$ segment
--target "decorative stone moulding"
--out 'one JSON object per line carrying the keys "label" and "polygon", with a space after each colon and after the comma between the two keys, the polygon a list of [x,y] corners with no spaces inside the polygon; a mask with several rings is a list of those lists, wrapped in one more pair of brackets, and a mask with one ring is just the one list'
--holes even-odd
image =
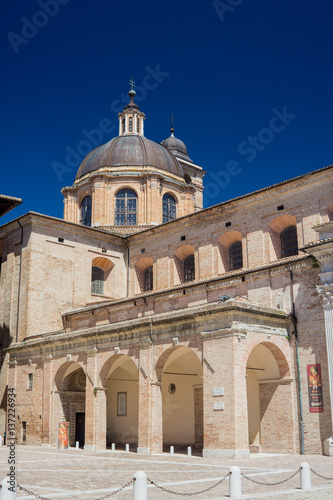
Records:
{"label": "decorative stone moulding", "polygon": [[328,283],[330,284],[318,285],[317,288],[318,292],[323,300],[323,304],[324,306],[333,305],[333,283]]}

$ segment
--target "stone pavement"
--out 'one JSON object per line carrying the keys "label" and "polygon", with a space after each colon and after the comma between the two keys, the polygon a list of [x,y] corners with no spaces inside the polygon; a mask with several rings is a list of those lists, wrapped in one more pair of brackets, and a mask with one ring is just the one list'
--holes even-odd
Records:
{"label": "stone pavement", "polygon": [[[74,499],[97,500],[109,494],[130,481],[136,471],[143,470],[151,480],[173,491],[188,493],[201,491],[215,484],[228,473],[230,466],[239,465],[243,474],[253,480],[268,483],[279,483],[288,478],[298,469],[302,461],[308,462],[312,469],[332,480],[322,479],[312,474],[312,490],[307,492],[299,490],[300,478],[299,474],[286,482],[272,486],[264,486],[254,483],[248,479],[242,477],[242,491],[244,499],[305,500],[317,500],[333,499],[333,458],[316,455],[301,456],[297,455],[276,455],[254,454],[248,459],[237,460],[207,459],[196,456],[188,457],[179,453],[171,457],[167,454],[142,456],[131,453],[105,451],[95,452],[72,449],[66,450],[26,446],[16,446],[16,471],[18,482],[27,489],[49,500]],[[228,478],[221,484],[206,492],[191,497],[200,500],[228,498]],[[150,484],[148,491],[148,500],[174,500],[178,495],[165,492]],[[8,457],[8,449],[3,446],[0,450],[0,481],[9,473]],[[110,498],[125,500],[133,498],[132,484]],[[19,500],[26,500],[35,498],[21,490],[18,494]]]}

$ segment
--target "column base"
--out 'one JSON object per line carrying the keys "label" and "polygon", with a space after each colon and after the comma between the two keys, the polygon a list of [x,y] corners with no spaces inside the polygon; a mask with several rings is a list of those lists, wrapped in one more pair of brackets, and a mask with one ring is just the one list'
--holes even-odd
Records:
{"label": "column base", "polygon": [[142,455],[148,455],[150,454],[150,450],[149,447],[137,447],[137,454]]}
{"label": "column base", "polygon": [[333,456],[333,436],[332,436],[324,441],[323,440],[324,455],[329,456]]}
{"label": "column base", "polygon": [[42,447],[47,448],[51,448],[51,444],[46,443],[42,443]]}
{"label": "column base", "polygon": [[84,448],[83,449],[87,451],[95,451],[95,446],[93,445],[84,445]]}
{"label": "column base", "polygon": [[206,458],[215,458],[234,459],[238,459],[249,458],[250,456],[250,450],[248,449],[210,449],[204,448],[203,451],[203,457]]}

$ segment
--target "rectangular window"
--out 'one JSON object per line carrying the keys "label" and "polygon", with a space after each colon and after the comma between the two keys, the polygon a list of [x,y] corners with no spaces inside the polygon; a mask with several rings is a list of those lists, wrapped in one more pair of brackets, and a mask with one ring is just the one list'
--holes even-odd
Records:
{"label": "rectangular window", "polygon": [[33,389],[33,375],[34,374],[30,373],[28,375],[28,389],[31,390]]}
{"label": "rectangular window", "polygon": [[118,392],[117,395],[117,416],[127,416],[127,392]]}
{"label": "rectangular window", "polygon": [[26,442],[26,431],[27,423],[26,421],[22,421],[22,428],[21,443],[25,444]]}

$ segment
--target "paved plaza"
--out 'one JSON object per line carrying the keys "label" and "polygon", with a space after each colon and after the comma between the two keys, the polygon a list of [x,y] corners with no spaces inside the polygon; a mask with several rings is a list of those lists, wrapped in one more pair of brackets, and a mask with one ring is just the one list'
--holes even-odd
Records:
{"label": "paved plaza", "polygon": [[[96,500],[102,498],[131,481],[135,472],[142,470],[147,474],[148,478],[159,485],[176,492],[188,493],[206,490],[226,476],[231,466],[239,465],[242,473],[250,479],[242,478],[242,499],[275,499],[279,500],[294,499],[333,499],[333,458],[316,455],[301,456],[297,455],[267,455],[253,454],[249,459],[235,460],[207,459],[197,456],[188,457],[182,454],[168,455],[170,454],[144,456],[120,451],[93,452],[73,449],[65,450],[26,446],[17,446],[16,451],[16,473],[19,484],[28,490],[50,500],[75,499]],[[332,480],[326,480],[312,474],[312,491],[303,491],[299,490],[300,480],[299,473],[286,482],[272,486],[258,485],[250,480],[268,483],[279,483],[288,478],[297,470],[303,461],[308,462],[312,469],[324,476],[332,478]],[[214,488],[191,497],[200,500],[228,498],[228,478]],[[148,488],[148,500],[169,500],[179,496],[161,490],[150,484]],[[8,458],[8,449],[3,445],[0,449],[0,458],[1,480],[5,477],[9,471]],[[134,498],[131,484],[110,498],[126,500]],[[22,500],[35,498],[24,491],[18,491],[18,497]]]}

